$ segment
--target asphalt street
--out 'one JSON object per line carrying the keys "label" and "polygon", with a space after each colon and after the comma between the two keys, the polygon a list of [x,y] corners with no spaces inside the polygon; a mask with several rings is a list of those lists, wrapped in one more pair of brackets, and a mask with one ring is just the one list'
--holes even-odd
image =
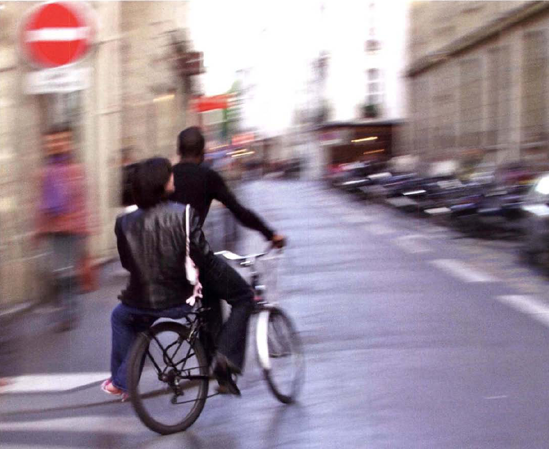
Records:
{"label": "asphalt street", "polygon": [[[358,202],[353,197],[312,182],[271,180],[250,182],[242,193],[244,202],[260,213],[275,228],[288,236],[290,244],[281,260],[264,264],[272,297],[294,318],[305,345],[307,369],[305,385],[299,403],[288,407],[277,402],[269,392],[250,346],[246,372],[240,382],[243,398],[217,397],[210,399],[198,421],[186,432],[161,438],[141,425],[129,404],[114,401],[99,390],[99,382],[108,376],[110,345],[109,315],[125,279],[116,263],[106,267],[101,276],[101,290],[81,297],[82,323],[71,333],[58,334],[50,331],[46,309],[24,316],[11,331],[19,336],[3,359],[4,369],[11,378],[11,385],[0,394],[0,445],[1,449],[136,448],[373,448],[529,448],[549,448],[549,280],[520,262],[513,242],[464,239],[442,226],[409,217],[380,205]],[[260,236],[244,230],[239,251],[260,251],[266,245]]]}

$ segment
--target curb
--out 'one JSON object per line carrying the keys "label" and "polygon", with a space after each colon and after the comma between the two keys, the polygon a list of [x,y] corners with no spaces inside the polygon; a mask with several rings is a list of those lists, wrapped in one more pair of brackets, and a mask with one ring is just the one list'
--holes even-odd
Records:
{"label": "curb", "polygon": [[[40,305],[40,301],[29,301],[20,303],[4,308],[0,308],[0,321],[9,320],[14,319],[30,311],[34,308]],[[101,268],[117,260],[118,256],[110,256],[96,259],[91,263],[94,268]]]}

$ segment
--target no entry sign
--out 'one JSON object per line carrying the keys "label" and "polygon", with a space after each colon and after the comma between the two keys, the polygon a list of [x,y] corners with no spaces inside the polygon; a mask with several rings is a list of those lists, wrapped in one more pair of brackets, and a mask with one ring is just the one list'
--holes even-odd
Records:
{"label": "no entry sign", "polygon": [[31,64],[44,68],[51,68],[63,66],[76,62],[84,57],[92,47],[97,27],[95,16],[91,7],[85,3],[67,2],[49,2],[38,6],[31,10],[22,23],[21,30],[20,42],[23,53]]}

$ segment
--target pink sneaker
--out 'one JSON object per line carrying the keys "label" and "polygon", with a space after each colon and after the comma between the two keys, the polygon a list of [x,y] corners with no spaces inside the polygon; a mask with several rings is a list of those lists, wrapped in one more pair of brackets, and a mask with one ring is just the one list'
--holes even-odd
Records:
{"label": "pink sneaker", "polygon": [[128,398],[129,397],[127,393],[113,385],[112,380],[110,378],[106,380],[101,384],[101,390],[106,393],[110,395],[120,396],[122,402],[125,402]]}

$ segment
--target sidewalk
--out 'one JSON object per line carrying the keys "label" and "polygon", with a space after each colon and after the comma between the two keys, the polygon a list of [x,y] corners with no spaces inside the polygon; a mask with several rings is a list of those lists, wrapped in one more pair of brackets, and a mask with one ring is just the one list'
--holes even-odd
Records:
{"label": "sidewalk", "polygon": [[[110,313],[118,301],[117,296],[127,283],[127,274],[116,259],[98,267],[98,283],[100,287],[97,291],[77,296],[77,300],[80,306],[80,322],[75,329],[64,333],[56,333],[53,329],[53,312],[50,307],[30,303],[19,305],[0,315],[0,377],[9,377],[39,373],[43,374],[103,371],[107,370],[110,351]],[[227,226],[227,209],[219,207],[213,207],[204,227],[205,232],[214,252],[231,247],[234,251],[234,235],[226,240],[224,231]]]}

